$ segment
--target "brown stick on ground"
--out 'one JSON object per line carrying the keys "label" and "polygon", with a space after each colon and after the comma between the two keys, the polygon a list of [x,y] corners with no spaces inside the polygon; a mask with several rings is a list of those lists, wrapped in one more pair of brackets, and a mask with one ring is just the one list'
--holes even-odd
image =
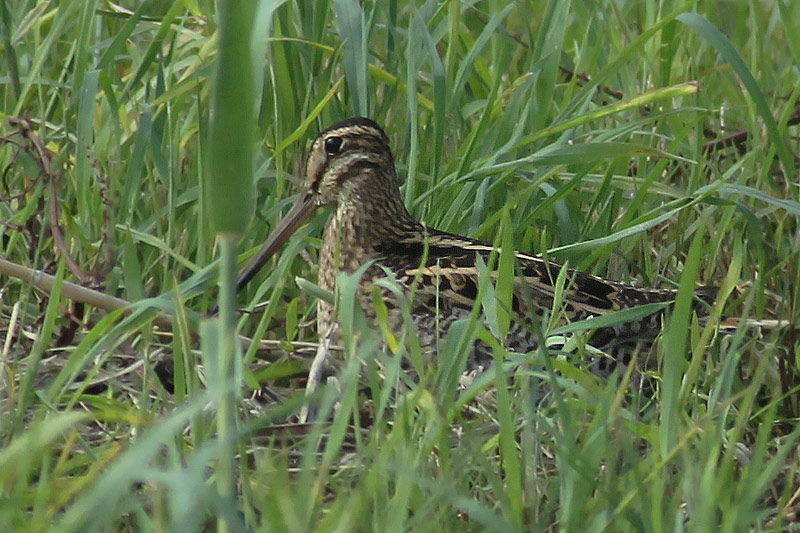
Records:
{"label": "brown stick on ground", "polygon": [[[87,304],[107,311],[111,311],[126,308],[132,305],[129,301],[102,293],[64,280],[62,286],[62,295],[67,299]],[[38,289],[50,294],[56,282],[56,278],[43,272],[19,265],[4,259],[0,258],[0,274],[5,274],[29,282]],[[166,329],[171,329],[173,324],[172,318],[168,315],[160,315],[153,320],[155,324]]]}
{"label": "brown stick on ground", "polygon": [[[67,299],[89,305],[107,311],[129,308],[133,305],[130,301],[105,294],[67,281],[62,281],[62,296]],[[28,282],[49,295],[56,283],[56,278],[43,272],[19,265],[0,257],[0,275],[7,275]],[[258,354],[263,359],[269,361],[277,360],[281,355],[271,353],[277,351],[282,353],[281,341],[261,340],[259,344],[260,348],[268,352]],[[173,316],[165,313],[154,318],[153,322],[160,328],[171,331],[174,326]],[[293,342],[294,349],[316,349],[318,343],[304,342]],[[240,334],[238,338],[244,349],[248,348],[253,340]],[[331,348],[339,351],[340,347],[336,346]]]}

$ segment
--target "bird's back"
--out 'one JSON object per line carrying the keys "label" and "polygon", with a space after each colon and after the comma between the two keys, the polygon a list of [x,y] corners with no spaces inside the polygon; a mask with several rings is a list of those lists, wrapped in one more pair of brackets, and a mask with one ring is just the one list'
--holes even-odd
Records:
{"label": "bird's back", "polygon": [[[364,283],[372,286],[377,278],[392,277],[410,297],[411,316],[423,346],[435,350],[434,342],[442,340],[453,321],[469,316],[476,303],[480,278],[478,262],[488,265],[493,248],[488,243],[421,226],[418,231],[409,231],[395,237],[376,249],[375,263],[365,276]],[[509,348],[524,353],[538,344],[532,328],[540,317],[558,313],[562,322],[572,322],[648,304],[673,302],[676,296],[675,290],[643,289],[627,284],[610,281],[576,270],[567,270],[558,306],[554,309],[557,280],[562,269],[561,265],[515,251],[516,261],[510,309],[512,324],[505,342]],[[594,332],[588,343],[622,359],[633,349],[651,344],[660,331],[663,313],[671,306],[666,305],[637,320],[621,322]],[[706,287],[697,290],[694,310],[700,315],[705,315],[716,296],[716,288]],[[491,358],[487,348],[477,341],[472,349],[471,359]],[[391,290],[384,290],[383,294],[390,308],[397,305]],[[371,305],[367,296],[363,302],[367,308]],[[399,320],[402,313],[393,314],[395,321]]]}

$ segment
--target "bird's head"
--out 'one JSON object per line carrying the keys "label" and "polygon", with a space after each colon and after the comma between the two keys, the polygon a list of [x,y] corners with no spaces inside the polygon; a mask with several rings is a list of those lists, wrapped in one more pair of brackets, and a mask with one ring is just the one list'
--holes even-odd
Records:
{"label": "bird's head", "polygon": [[363,204],[373,201],[382,196],[392,204],[402,206],[398,191],[399,183],[387,135],[374,121],[363,117],[355,117],[337,123],[322,131],[312,143],[307,162],[305,183],[295,204],[240,273],[237,288],[241,289],[311,214],[317,206],[336,205],[356,199]]}
{"label": "bird's head", "polygon": [[[384,131],[372,120],[362,117],[356,117],[334,124],[320,133],[311,146],[306,167],[306,180],[303,194],[310,196],[315,205],[335,205],[342,201],[346,201],[355,189],[372,188],[372,194],[377,194],[396,191],[399,185],[388,137]],[[361,194],[370,194],[369,189]]]}

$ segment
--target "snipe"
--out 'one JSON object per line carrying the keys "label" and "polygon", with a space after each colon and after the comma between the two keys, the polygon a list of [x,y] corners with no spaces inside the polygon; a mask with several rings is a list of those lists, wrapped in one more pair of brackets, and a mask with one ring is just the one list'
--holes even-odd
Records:
{"label": "snipe", "polygon": [[[368,317],[374,318],[370,287],[379,279],[391,276],[409,293],[414,282],[411,316],[423,347],[435,352],[437,339],[442,338],[454,320],[468,316],[475,303],[478,287],[477,256],[486,264],[493,249],[491,244],[424,226],[410,215],[403,203],[398,189],[400,185],[387,135],[376,123],[367,118],[357,117],[337,123],[320,133],[312,144],[307,163],[305,184],[295,205],[240,274],[238,288],[242,288],[318,206],[335,206],[324,231],[319,270],[319,286],[333,292],[336,275],[341,271],[351,273],[371,261],[361,280],[357,296]],[[555,284],[561,265],[516,252],[517,268],[512,308],[514,323],[505,342],[509,348],[524,352],[537,345],[529,325],[535,317],[552,310]],[[564,315],[567,320],[579,320],[649,303],[672,301],[675,297],[675,291],[644,289],[569,270],[564,295]],[[645,318],[595,331],[588,342],[616,357],[623,357],[638,345],[651,343],[660,331],[661,311]],[[333,305],[319,300],[317,321],[320,337],[331,329],[334,320]],[[480,342],[471,347],[468,368],[482,367],[492,357]],[[714,301],[715,288],[702,288],[697,291],[696,309],[702,313],[706,304]],[[393,324],[399,326],[400,314],[396,299],[383,289]]]}

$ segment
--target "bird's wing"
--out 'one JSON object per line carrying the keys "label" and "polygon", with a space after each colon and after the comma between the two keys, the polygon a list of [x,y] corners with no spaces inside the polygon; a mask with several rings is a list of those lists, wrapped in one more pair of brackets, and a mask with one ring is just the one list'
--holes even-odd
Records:
{"label": "bird's wing", "polygon": [[[399,236],[378,252],[383,254],[378,263],[393,272],[399,281],[408,286],[414,285],[416,294],[435,294],[439,300],[463,307],[473,307],[477,296],[479,276],[476,257],[480,257],[486,264],[493,249],[492,244],[425,227],[425,232],[417,232]],[[579,319],[652,303],[667,302],[675,299],[676,290],[645,289],[608,280],[568,268],[563,295],[567,316],[571,319]],[[515,251],[517,266],[512,310],[521,317],[529,317],[533,313],[539,314],[552,308],[556,282],[562,265]],[[697,290],[697,311],[703,313],[705,304],[713,303],[717,288],[705,287]]]}

